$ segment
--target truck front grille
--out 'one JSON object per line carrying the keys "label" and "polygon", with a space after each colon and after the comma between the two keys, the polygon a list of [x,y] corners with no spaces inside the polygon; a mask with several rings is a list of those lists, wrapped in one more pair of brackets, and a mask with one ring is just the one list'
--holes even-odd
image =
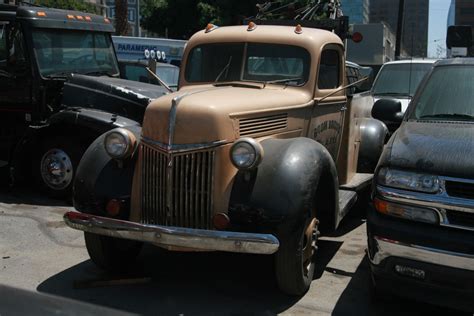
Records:
{"label": "truck front grille", "polygon": [[456,197],[470,199],[474,199],[474,185],[473,183],[461,182],[451,181],[447,181],[445,182],[446,190],[447,194],[453,197]]}
{"label": "truck front grille", "polygon": [[191,228],[211,229],[213,174],[215,155],[215,151],[211,150],[199,152],[171,154],[162,152],[142,143],[141,198],[141,223]]}

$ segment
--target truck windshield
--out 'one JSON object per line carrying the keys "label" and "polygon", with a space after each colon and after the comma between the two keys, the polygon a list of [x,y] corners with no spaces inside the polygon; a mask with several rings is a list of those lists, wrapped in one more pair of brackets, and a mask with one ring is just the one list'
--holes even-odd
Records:
{"label": "truck windshield", "polygon": [[391,95],[412,97],[414,94],[419,84],[426,74],[432,67],[431,63],[408,63],[404,64],[393,64],[385,65],[380,71],[374,83],[373,92],[374,95]]}
{"label": "truck windshield", "polygon": [[303,85],[308,79],[310,67],[310,55],[304,48],[296,46],[277,44],[249,43],[221,43],[217,44],[206,44],[198,46],[192,49],[188,59],[185,73],[185,77],[188,82],[214,82],[247,81],[268,82],[292,85]]}
{"label": "truck windshield", "polygon": [[45,77],[52,76],[63,76],[72,73],[88,74],[92,73],[99,74],[104,74],[113,76],[118,75],[119,71],[112,43],[108,34],[104,33],[93,32],[61,30],[61,32],[54,30],[46,30],[42,29],[33,31],[33,38],[34,48],[41,75]]}
{"label": "truck windshield", "polygon": [[420,94],[414,102],[415,107],[410,118],[425,120],[431,120],[474,121],[474,107],[472,103],[474,99],[474,66],[464,66],[454,66],[440,67],[434,70]]}

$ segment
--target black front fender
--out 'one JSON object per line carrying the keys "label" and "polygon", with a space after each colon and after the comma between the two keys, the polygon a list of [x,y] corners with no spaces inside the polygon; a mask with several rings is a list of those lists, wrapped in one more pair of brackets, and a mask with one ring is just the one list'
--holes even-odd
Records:
{"label": "black front fender", "polygon": [[[331,156],[325,147],[313,140],[306,138],[298,138],[294,139],[269,139],[261,142],[264,150],[264,159],[257,169],[250,172],[239,172],[235,180],[231,196],[230,211],[231,220],[246,221],[245,213],[252,213],[259,226],[269,226],[277,229],[281,233],[292,232],[297,226],[311,211],[313,207],[317,207],[317,213],[322,212],[316,216],[330,218],[331,226],[335,226],[338,221],[338,186],[337,173]],[[320,197],[316,202],[317,190],[323,188],[328,192],[325,197]],[[262,225],[257,222],[260,218]]]}
{"label": "black front fender", "polygon": [[[133,177],[138,150],[128,159],[121,161],[117,161],[109,156],[105,150],[104,145],[105,134],[103,134],[92,143],[84,154],[79,165],[76,175],[73,192],[73,200],[74,206],[78,211],[91,214],[104,215],[106,203],[111,199],[118,199],[122,200],[127,204],[129,203],[131,194]],[[135,135],[138,141],[140,138],[141,128],[136,126],[126,128]],[[125,219],[129,213],[120,215]]]}

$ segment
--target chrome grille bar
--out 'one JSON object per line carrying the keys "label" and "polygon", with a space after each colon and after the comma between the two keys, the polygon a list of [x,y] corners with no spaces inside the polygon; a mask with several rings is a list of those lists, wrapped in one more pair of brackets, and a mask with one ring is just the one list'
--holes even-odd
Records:
{"label": "chrome grille bar", "polygon": [[142,144],[142,173],[141,177],[142,191],[141,200],[142,204],[141,223],[191,228],[211,229],[213,179],[213,167],[216,153],[212,150],[198,152],[170,154],[165,153],[145,144]]}

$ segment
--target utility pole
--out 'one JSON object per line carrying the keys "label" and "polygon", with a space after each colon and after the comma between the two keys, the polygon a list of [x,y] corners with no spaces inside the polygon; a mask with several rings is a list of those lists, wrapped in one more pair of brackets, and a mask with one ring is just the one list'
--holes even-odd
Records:
{"label": "utility pole", "polygon": [[403,0],[399,0],[398,18],[397,23],[396,41],[395,52],[395,59],[400,58],[401,50],[402,33],[403,29],[404,5],[405,1]]}

